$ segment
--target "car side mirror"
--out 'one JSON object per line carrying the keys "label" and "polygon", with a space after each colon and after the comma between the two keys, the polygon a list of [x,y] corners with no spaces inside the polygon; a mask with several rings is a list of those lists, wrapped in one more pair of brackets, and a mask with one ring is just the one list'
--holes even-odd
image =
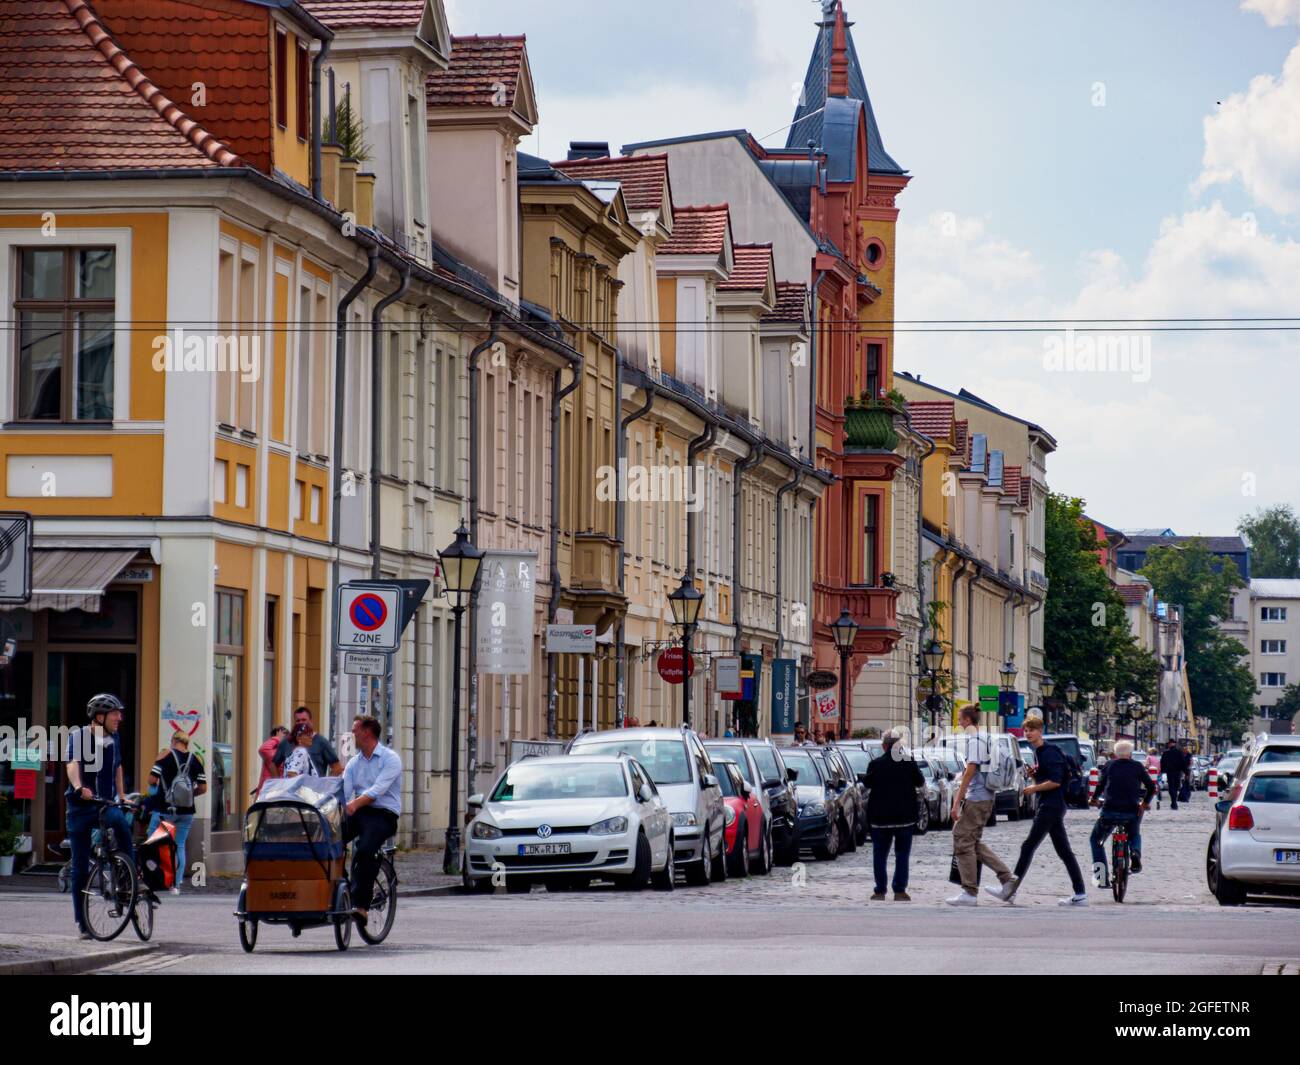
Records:
{"label": "car side mirror", "polygon": [[782,782],[776,778],[771,778],[763,781],[763,785],[764,789],[774,789],[782,787]]}
{"label": "car side mirror", "polygon": [[1232,800],[1229,799],[1216,802],[1215,807],[1217,813],[1222,814],[1228,813],[1232,805]]}
{"label": "car side mirror", "polygon": [[742,782],[741,789],[743,796],[747,799],[753,794],[753,790],[751,786],[748,782]]}
{"label": "car side mirror", "polygon": [[715,775],[706,773],[701,777],[701,786],[704,788],[713,788],[718,786],[718,780]]}
{"label": "car side mirror", "polygon": [[467,803],[467,807],[477,807],[481,808],[484,803],[484,795],[481,793],[477,793],[468,797]]}
{"label": "car side mirror", "polygon": [[653,791],[648,783],[643,783],[640,787],[638,795],[641,802],[646,803],[650,802],[653,797]]}

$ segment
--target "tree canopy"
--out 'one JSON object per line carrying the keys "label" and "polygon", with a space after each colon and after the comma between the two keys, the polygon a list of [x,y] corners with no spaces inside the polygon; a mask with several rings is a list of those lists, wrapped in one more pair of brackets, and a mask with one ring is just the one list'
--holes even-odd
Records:
{"label": "tree canopy", "polygon": [[1261,508],[1253,514],[1242,518],[1238,524],[1237,531],[1247,542],[1251,550],[1251,573],[1253,577],[1291,579],[1300,578],[1300,518],[1289,504],[1280,504],[1265,508]]}

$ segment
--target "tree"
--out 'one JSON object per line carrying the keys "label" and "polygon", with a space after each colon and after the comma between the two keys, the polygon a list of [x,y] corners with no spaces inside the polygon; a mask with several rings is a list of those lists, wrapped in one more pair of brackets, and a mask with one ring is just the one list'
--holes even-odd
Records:
{"label": "tree", "polygon": [[365,140],[365,127],[361,117],[354,111],[351,101],[349,84],[345,89],[342,102],[337,105],[334,123],[333,140],[342,150],[344,157],[361,162],[367,161],[370,156],[370,146]]}
{"label": "tree", "polygon": [[1300,518],[1289,504],[1280,504],[1260,509],[1253,515],[1242,518],[1237,527],[1238,533],[1246,539],[1251,550],[1251,572],[1253,577],[1291,579],[1300,577]]}
{"label": "tree", "polygon": [[1219,560],[1202,540],[1190,540],[1174,546],[1151,548],[1141,574],[1150,580],[1160,600],[1180,606],[1182,630],[1192,708],[1195,714],[1208,717],[1214,725],[1236,729],[1248,725],[1252,716],[1255,687],[1253,675],[1242,660],[1249,652],[1240,642],[1223,634],[1218,627],[1219,619],[1228,615],[1232,592],[1245,583],[1230,559]]}
{"label": "tree", "polygon": [[1048,593],[1045,608],[1045,667],[1062,692],[1071,681],[1083,692],[1108,691],[1114,687],[1114,661],[1132,641],[1125,608],[1101,564],[1099,553],[1104,544],[1099,541],[1094,526],[1083,515],[1083,500],[1057,494],[1048,495],[1045,517],[1045,544]]}
{"label": "tree", "polygon": [[1276,703],[1270,708],[1274,719],[1294,719],[1296,715],[1300,713],[1300,683],[1293,683],[1286,686]]}
{"label": "tree", "polygon": [[1123,642],[1115,654],[1112,665],[1112,690],[1118,695],[1129,694],[1139,696],[1142,703],[1148,706],[1156,706],[1161,672],[1161,665],[1155,653],[1140,646],[1136,638],[1130,635],[1127,641]]}

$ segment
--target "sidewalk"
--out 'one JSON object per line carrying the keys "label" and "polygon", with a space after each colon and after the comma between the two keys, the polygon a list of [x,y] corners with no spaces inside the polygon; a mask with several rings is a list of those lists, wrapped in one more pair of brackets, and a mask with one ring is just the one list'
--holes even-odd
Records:
{"label": "sidewalk", "polygon": [[0,976],[76,974],[120,963],[157,950],[156,944],[139,942],[129,928],[118,939],[108,943],[80,940],[74,935],[0,933]]}
{"label": "sidewalk", "polygon": [[[436,896],[459,893],[461,877],[445,875],[442,871],[443,847],[414,849],[407,851],[399,850],[396,855],[396,866],[398,877],[398,893],[400,897],[419,897]],[[188,894],[237,894],[242,883],[242,875],[238,874],[209,875],[206,885],[200,888],[182,884],[182,892]]]}

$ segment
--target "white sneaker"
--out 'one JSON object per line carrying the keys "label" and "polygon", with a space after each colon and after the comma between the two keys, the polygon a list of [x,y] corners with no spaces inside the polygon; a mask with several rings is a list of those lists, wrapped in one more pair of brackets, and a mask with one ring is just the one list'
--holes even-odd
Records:
{"label": "white sneaker", "polygon": [[987,886],[984,889],[986,893],[999,901],[1006,902],[1011,901],[1019,886],[1019,881],[1013,876],[1009,881],[997,887]]}
{"label": "white sneaker", "polygon": [[963,890],[957,895],[951,898],[946,899],[947,904],[953,906],[978,906],[978,899],[976,895],[970,894]]}
{"label": "white sneaker", "polygon": [[169,889],[169,893],[173,895],[179,896],[181,893],[179,886],[174,886]]}
{"label": "white sneaker", "polygon": [[1058,900],[1058,905],[1063,906],[1071,906],[1075,907],[1088,905],[1088,897],[1085,893]]}

